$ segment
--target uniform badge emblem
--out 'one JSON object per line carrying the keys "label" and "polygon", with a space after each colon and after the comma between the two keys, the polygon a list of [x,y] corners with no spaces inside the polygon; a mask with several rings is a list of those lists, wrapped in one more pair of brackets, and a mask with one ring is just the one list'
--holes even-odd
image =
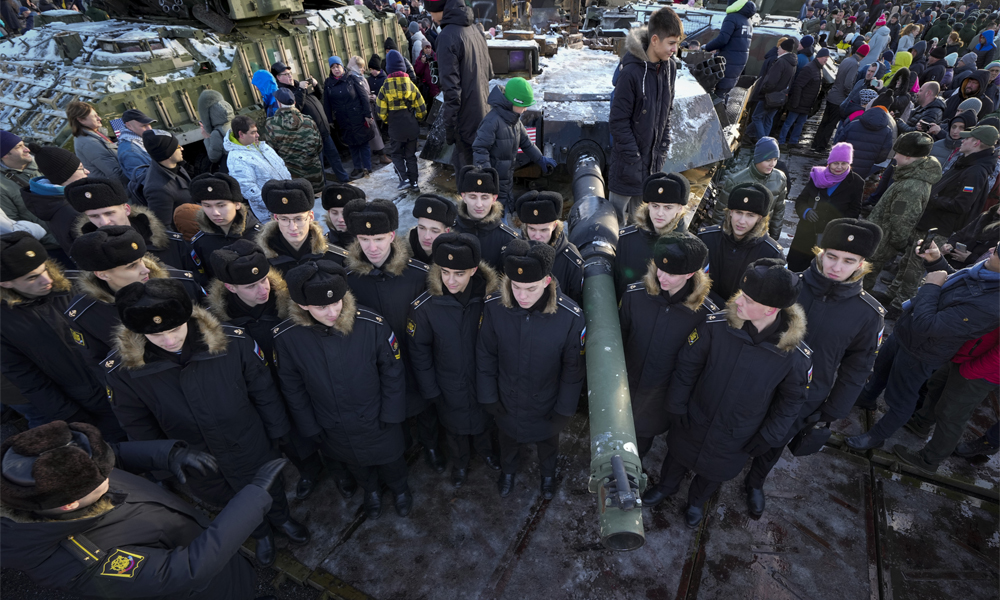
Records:
{"label": "uniform badge emblem", "polygon": [[696,329],[689,334],[689,335],[687,339],[689,344],[689,345],[693,345],[699,339],[699,335]]}
{"label": "uniform badge emblem", "polygon": [[70,329],[74,342],[81,346],[86,347],[86,342],[84,337],[81,333],[74,330]]}
{"label": "uniform badge emblem", "polygon": [[415,336],[416,327],[416,323],[412,319],[408,319],[406,328],[408,333],[411,337]]}
{"label": "uniform badge emblem", "polygon": [[394,355],[397,360],[401,359],[400,349],[397,338],[393,332],[389,337],[388,342],[392,351]]}
{"label": "uniform badge emblem", "polygon": [[585,355],[586,333],[586,326],[581,330],[580,341],[581,347],[580,356]]}
{"label": "uniform badge emblem", "polygon": [[101,567],[100,575],[111,577],[134,578],[141,564],[146,559],[143,556],[122,550],[117,550],[107,557]]}

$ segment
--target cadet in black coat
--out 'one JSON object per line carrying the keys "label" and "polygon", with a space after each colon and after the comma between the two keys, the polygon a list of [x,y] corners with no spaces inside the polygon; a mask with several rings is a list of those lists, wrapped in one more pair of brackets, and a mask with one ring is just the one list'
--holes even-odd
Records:
{"label": "cadet in black coat", "polygon": [[[152,280],[145,284],[133,283],[116,293],[116,302],[123,325],[117,337],[116,351],[105,363],[112,407],[132,440],[181,439],[197,450],[208,451],[218,460],[219,475],[189,477],[189,486],[196,496],[212,504],[223,505],[252,480],[255,472],[267,461],[280,457],[275,443],[292,430],[282,400],[255,342],[240,328],[220,324],[209,312],[193,305],[180,284],[171,280]],[[295,543],[306,543],[310,536],[305,527],[291,518],[282,483],[272,490],[273,503],[266,520],[255,531],[257,560],[267,567],[274,562],[276,552],[271,525],[276,526]]]}
{"label": "cadet in black coat", "polygon": [[427,279],[428,289],[412,303],[406,328],[408,349],[414,373],[421,395],[432,402],[445,429],[449,455],[452,462],[452,482],[458,488],[465,483],[470,459],[470,442],[491,469],[500,469],[491,441],[491,417],[478,405],[476,393],[476,344],[485,296],[499,290],[499,276],[481,257],[478,240],[470,234],[446,233],[435,239],[432,257],[434,261],[429,270]]}
{"label": "cadet in black coat", "polygon": [[499,190],[498,175],[494,169],[469,166],[462,168],[457,178],[457,188],[461,196],[461,201],[458,206],[458,215],[454,230],[460,233],[469,233],[479,238],[483,260],[496,270],[502,269],[502,251],[507,244],[518,236],[518,232],[503,222],[504,206],[497,201]]}
{"label": "cadet in black coat", "polygon": [[315,200],[311,184],[305,179],[267,181],[262,188],[262,198],[273,220],[263,225],[255,240],[263,249],[271,265],[283,276],[288,270],[301,263],[310,260],[327,259],[342,265],[348,253],[341,247],[330,244],[323,234],[322,229],[315,221],[313,210]]}
{"label": "cadet in black coat", "polygon": [[578,248],[567,239],[564,224],[561,220],[563,209],[563,197],[555,192],[546,192],[530,191],[518,198],[515,203],[516,220],[520,222],[522,239],[538,241],[550,245],[557,253],[552,269],[552,274],[556,279],[562,291],[580,306],[583,301],[583,260]]}
{"label": "cadet in black coat", "polygon": [[61,316],[70,303],[71,283],[37,240],[25,232],[14,232],[0,237],[0,372],[17,388],[28,404],[12,405],[34,427],[56,420],[70,419],[95,424],[110,441],[124,440],[125,435],[108,405],[106,390],[77,349],[83,336],[72,329]]}
{"label": "cadet in black coat", "polygon": [[628,285],[643,278],[647,271],[648,263],[652,256],[653,247],[659,236],[669,233],[680,227],[687,212],[686,207],[690,193],[690,184],[684,176],[679,174],[653,173],[643,183],[643,203],[637,207],[633,216],[633,224],[620,229],[615,260],[615,274],[617,295],[621,298]]}
{"label": "cadet in black coat", "polygon": [[324,454],[344,463],[365,490],[364,506],[369,519],[381,516],[380,477],[393,493],[397,512],[401,517],[409,514],[413,499],[408,488],[403,435],[400,425],[406,418],[405,376],[400,354],[400,341],[382,316],[358,304],[348,288],[345,271],[334,263],[322,260],[308,262],[288,272],[290,318],[274,329],[275,356],[283,392],[296,425],[303,435],[320,440]]}
{"label": "cadet in black coat", "polygon": [[575,413],[585,376],[584,346],[585,340],[585,320],[581,309],[560,291],[554,278],[550,274],[556,252],[549,245],[516,239],[507,245],[504,258],[504,274],[500,291],[486,297],[477,348],[477,395],[482,407],[495,416],[499,427],[502,473],[497,485],[501,496],[507,496],[512,490],[522,444],[536,443],[539,456],[542,496],[548,500],[554,496],[559,434]]}
{"label": "cadet in black coat", "polygon": [[124,442],[110,448],[96,429],[86,424],[57,421],[8,438],[1,448],[5,459],[0,488],[0,557],[5,567],[23,571],[39,585],[89,597],[114,598],[154,597],[162,599],[209,598],[216,600],[241,600],[254,597],[257,585],[256,575],[250,562],[238,550],[273,502],[268,491],[285,462],[281,459],[265,464],[249,484],[242,488],[211,522],[203,513],[149,480],[126,471],[172,471],[184,480],[184,469],[212,469],[212,456],[185,448],[185,443],[174,440],[147,442]]}
{"label": "cadet in black coat", "polygon": [[844,218],[830,221],[824,230],[821,242],[823,250],[805,272],[799,274],[803,284],[797,302],[805,312],[808,323],[806,342],[812,349],[812,377],[805,401],[781,444],[754,458],[746,483],[748,509],[755,517],[763,513],[765,502],[762,488],[765,479],[780,457],[784,447],[796,434],[819,423],[828,423],[846,417],[855,403],[871,370],[883,334],[885,309],[862,288],[863,277],[871,267],[867,260],[878,246],[882,233],[878,225],[856,219]]}
{"label": "cadet in black coat", "polygon": [[710,297],[715,304],[722,306],[739,290],[739,281],[749,264],[761,258],[779,258],[783,256],[781,246],[767,235],[771,194],[764,186],[754,183],[737,185],[730,194],[723,225],[699,228],[698,237],[709,247],[708,273],[713,281]]}
{"label": "cadet in black coat", "polygon": [[663,402],[678,353],[692,330],[706,319],[707,314],[720,310],[708,297],[712,281],[702,270],[707,259],[708,249],[699,239],[685,232],[667,233],[658,239],[643,282],[630,284],[622,298],[619,313],[639,454],[642,458],[651,447],[655,436],[664,433],[669,425],[669,414]]}
{"label": "cadet in black coat", "polygon": [[357,237],[348,232],[346,222],[343,216],[343,210],[347,203],[357,198],[366,199],[366,194],[362,189],[352,185],[327,182],[327,186],[324,190],[322,196],[322,205],[325,211],[324,220],[328,230],[327,239],[330,244],[343,248],[349,247]]}
{"label": "cadet in black coat", "polygon": [[787,270],[781,259],[762,259],[750,264],[741,280],[741,291],[728,303],[724,312],[712,314],[689,335],[687,344],[679,354],[666,399],[672,420],[668,440],[668,453],[662,468],[660,482],[643,496],[644,505],[655,504],[676,492],[685,473],[690,470],[696,473],[688,492],[687,525],[696,528],[703,516],[703,504],[723,482],[737,476],[750,456],[755,456],[780,445],[805,401],[811,366],[810,350],[803,341],[806,333],[806,319],[802,308],[795,303],[801,284],[797,275]]}
{"label": "cadet in black coat", "polygon": [[454,226],[457,215],[457,207],[454,201],[436,194],[422,194],[416,199],[411,215],[417,219],[417,225],[410,229],[407,239],[411,252],[411,256],[424,264],[429,265],[433,262],[431,254],[434,240],[443,233],[450,232]]}
{"label": "cadet in black coat", "polygon": [[211,255],[215,251],[240,239],[254,240],[263,227],[244,200],[238,182],[227,174],[221,173],[205,173],[194,178],[191,183],[192,202],[200,205],[201,209],[195,217],[200,231],[191,238],[191,246],[203,262],[203,268],[208,278],[215,277],[212,267]]}

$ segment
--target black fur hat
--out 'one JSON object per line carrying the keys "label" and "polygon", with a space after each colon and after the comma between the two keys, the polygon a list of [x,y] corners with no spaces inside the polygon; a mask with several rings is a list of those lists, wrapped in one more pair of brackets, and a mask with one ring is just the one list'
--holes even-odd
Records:
{"label": "black fur hat", "polygon": [[555,250],[547,244],[519,239],[514,239],[509,242],[503,252],[503,260],[504,272],[511,281],[522,283],[530,283],[539,281],[550,275],[555,256]]}
{"label": "black fur hat", "polygon": [[362,199],[356,199],[349,202],[344,209],[344,217],[348,232],[353,235],[380,235],[395,232],[398,227],[398,209],[393,202],[385,200],[374,200],[369,203]]}
{"label": "black fur hat", "polygon": [[429,13],[438,12],[442,12],[445,10],[446,0],[424,0],[423,3],[424,9]]}
{"label": "black fur hat", "polygon": [[516,201],[515,206],[518,217],[522,223],[539,225],[561,220],[564,202],[562,195],[556,192],[544,191],[529,191],[519,197]]}
{"label": "black fur hat", "polygon": [[453,227],[457,217],[457,205],[451,200],[442,196],[434,194],[422,194],[416,199],[412,213],[412,216],[416,218],[426,218],[443,223],[447,227]]}
{"label": "black fur hat", "polygon": [[481,246],[478,238],[474,235],[465,233],[449,232],[440,235],[434,240],[432,248],[432,257],[434,264],[444,268],[456,270],[465,270],[478,267],[481,260]]}
{"label": "black fur hat", "polygon": [[189,186],[192,202],[197,204],[202,201],[225,200],[237,203],[243,203],[244,199],[238,181],[226,173],[204,173],[193,178]]}
{"label": "black fur hat", "polygon": [[270,270],[270,265],[260,246],[248,239],[239,239],[233,243],[213,252],[210,257],[211,264],[215,277],[224,283],[232,285],[246,285],[254,283],[267,276]]}
{"label": "black fur hat", "polygon": [[96,490],[108,477],[115,463],[115,456],[97,428],[85,423],[67,423],[59,419],[6,438],[0,447],[2,459],[2,476],[0,480],[0,500],[6,506],[22,510],[35,511],[53,509],[78,501]]}
{"label": "black fur hat", "polygon": [[695,272],[703,269],[708,257],[708,248],[699,238],[686,232],[672,232],[661,236],[656,240],[653,250],[653,262],[658,269],[669,274],[686,274]]}
{"label": "black fur hat", "polygon": [[772,196],[769,190],[759,183],[743,183],[734,187],[729,196],[727,208],[731,210],[741,210],[755,213],[762,216],[768,216],[772,200]]}
{"label": "black fur hat", "polygon": [[346,271],[339,265],[332,261],[326,260],[313,261],[309,260],[291,269],[286,273],[285,278],[291,300],[301,305],[312,306],[323,306],[335,303],[341,300],[349,290],[346,280]]}
{"label": "black fur hat", "polygon": [[647,177],[643,184],[643,201],[649,203],[674,204],[687,205],[690,193],[690,183],[684,176],[676,173],[670,173],[656,172]]}
{"label": "black fur hat", "polygon": [[26,232],[18,231],[0,236],[0,281],[11,281],[34,271],[48,259],[48,254],[43,245],[36,239]]}
{"label": "black fur hat", "polygon": [[747,296],[756,302],[767,306],[782,309],[789,307],[796,302],[801,288],[801,278],[786,268],[785,260],[778,258],[761,258],[751,263],[747,268],[741,281],[740,288]]}
{"label": "black fur hat", "polygon": [[263,202],[268,210],[274,214],[297,214],[312,211],[315,204],[315,198],[311,183],[305,179],[293,179],[291,180],[270,180],[263,185],[261,193]]}
{"label": "black fur hat", "polygon": [[499,177],[497,171],[489,167],[481,168],[469,165],[462,168],[459,174],[457,184],[457,189],[460,194],[469,192],[484,193],[495,195],[499,195]]}
{"label": "black fur hat", "polygon": [[911,131],[904,134],[898,137],[893,145],[893,150],[897,153],[909,157],[919,158],[929,156],[933,147],[934,139],[929,135],[923,132]]}
{"label": "black fur hat", "polygon": [[829,221],[825,229],[821,241],[821,248],[842,251],[861,256],[866,259],[870,258],[875,252],[879,245],[883,232],[879,225],[859,219],[851,218],[840,218]]}
{"label": "black fur hat", "polygon": [[359,199],[366,200],[366,194],[361,188],[347,184],[343,184],[329,183],[323,192],[322,197],[322,205],[324,210],[328,210],[332,208],[344,208],[350,200]]}
{"label": "black fur hat", "polygon": [[128,202],[127,192],[119,181],[115,180],[93,177],[88,177],[68,184],[64,189],[64,195],[69,204],[77,211],[82,213],[88,210],[100,209],[124,204]]}
{"label": "black fur hat", "polygon": [[101,227],[89,233],[83,234],[74,241],[70,249],[70,256],[80,269],[86,271],[105,271],[129,264],[144,256],[148,250],[141,235],[130,226],[112,226]]}
{"label": "black fur hat", "polygon": [[181,326],[189,320],[193,309],[191,300],[180,281],[169,279],[150,279],[146,284],[138,282],[127,285],[115,294],[115,303],[123,326],[133,332],[143,334],[153,334],[168,331]]}

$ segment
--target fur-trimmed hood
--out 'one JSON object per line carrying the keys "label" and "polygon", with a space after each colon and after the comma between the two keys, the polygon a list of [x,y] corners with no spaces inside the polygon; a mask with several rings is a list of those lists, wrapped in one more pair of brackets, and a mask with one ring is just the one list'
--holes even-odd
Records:
{"label": "fur-trimmed hood", "polygon": [[499,222],[503,215],[503,205],[499,200],[495,200],[491,207],[490,211],[486,216],[481,219],[477,220],[470,216],[464,201],[457,202],[458,208],[458,218],[462,219],[470,224],[474,224],[478,223],[484,225],[491,225]]}
{"label": "fur-trimmed hood", "polygon": [[115,504],[105,495],[92,505],[79,510],[79,514],[70,519],[64,518],[59,519],[38,515],[30,511],[23,510],[0,504],[0,517],[6,518],[16,523],[23,524],[48,523],[67,523],[100,516],[115,508]]}
{"label": "fur-trimmed hood", "polygon": [[[352,333],[357,314],[357,306],[355,298],[351,291],[347,291],[343,299],[343,307],[341,312],[332,328],[342,335],[346,336]],[[286,304],[288,317],[297,325],[307,327],[317,327],[326,330],[325,326],[316,321],[309,312],[301,308],[288,297]]]}
{"label": "fur-trimmed hood", "polygon": [[[269,260],[281,256],[272,246],[272,242],[277,238],[274,236],[281,236],[277,221],[273,220],[264,224],[256,240],[263,250],[265,257]],[[309,254],[325,254],[329,243],[323,233],[321,226],[314,220],[310,223],[309,230],[310,234],[307,242],[310,247]]]}
{"label": "fur-trimmed hood", "polygon": [[649,215],[649,207],[648,203],[644,202],[637,207],[633,216],[634,222],[639,228],[649,233],[653,233],[660,235],[674,231],[677,227],[688,211],[686,206],[669,222],[662,232],[655,231]]}
{"label": "fur-trimmed hood", "polygon": [[[166,248],[169,243],[166,226],[147,207],[131,205],[131,212],[129,219],[130,225],[142,236],[147,245],[160,249]],[[84,234],[96,231],[97,227],[92,224],[86,214],[80,214],[73,223],[73,229],[74,239]]]}
{"label": "fur-trimmed hood", "polygon": [[[504,307],[510,309],[519,309],[521,308],[514,298],[512,293],[511,282],[505,275],[501,275],[500,285],[501,297],[501,302]],[[552,276],[552,280],[547,288],[549,292],[549,297],[545,307],[542,311],[542,314],[553,314],[557,312],[558,308],[558,299],[559,293],[556,278]]]}
{"label": "fur-trimmed hood", "polygon": [[627,53],[633,56],[637,59],[644,62],[650,62],[646,50],[649,44],[649,35],[647,26],[632,28],[627,35],[625,43],[625,49]]}
{"label": "fur-trimmed hood", "polygon": [[[480,261],[477,272],[473,277],[481,275],[486,283],[485,295],[488,295],[497,291],[500,287],[500,277],[496,271],[484,261]],[[445,292],[442,278],[441,267],[435,264],[431,264],[428,269],[427,282],[427,291],[433,296],[443,296]]]}
{"label": "fur-trimmed hood", "polygon": [[[707,297],[711,289],[712,281],[704,271],[700,270],[695,272],[691,279],[693,286],[692,291],[683,302],[683,305],[694,313],[700,308]],[[643,279],[646,291],[651,296],[659,296],[662,291],[656,274],[657,269],[654,263],[650,260],[647,272]]]}
{"label": "fur-trimmed hood", "polygon": [[[400,276],[407,266],[412,253],[406,237],[397,235],[392,243],[390,256],[380,269],[394,276]],[[352,271],[364,276],[369,274],[375,268],[363,253],[359,242],[356,240],[347,247],[348,256],[345,260],[345,267],[348,271]]]}
{"label": "fur-trimmed hood", "polygon": [[[248,218],[247,218],[249,210],[246,204],[240,203],[235,216],[231,224],[229,233],[242,236],[246,229]],[[221,235],[223,232],[222,228],[212,222],[205,214],[203,209],[199,209],[196,215],[196,221],[201,231],[208,234],[217,234]]]}
{"label": "fur-trimmed hood", "polygon": [[[72,284],[64,275],[62,270],[56,262],[49,258],[45,263],[47,272],[53,281],[51,293],[58,292],[67,292],[72,288]],[[0,301],[5,302],[9,307],[13,307],[18,304],[35,300],[26,298],[12,288],[0,288]]]}
{"label": "fur-trimmed hood", "polygon": [[[231,293],[225,288],[225,284],[217,279],[213,279],[208,290],[207,302],[210,313],[221,322],[230,322],[233,317],[228,314],[227,308],[228,304],[227,299]],[[283,320],[288,318],[288,293],[287,284],[276,269],[272,268],[266,276],[271,286],[271,293],[275,298],[275,305],[279,319]]]}
{"label": "fur-trimmed hood", "polygon": [[[146,348],[147,338],[142,334],[133,332],[127,329],[123,325],[119,325],[115,331],[116,343],[116,350],[120,353],[122,360],[122,367],[129,370],[137,370],[145,366],[144,353]],[[191,317],[197,324],[201,334],[203,344],[210,354],[222,354],[227,350],[228,341],[220,323],[214,316],[205,309],[194,305]]]}
{"label": "fur-trimmed hood", "polygon": [[[115,295],[104,281],[98,278],[92,271],[82,271],[76,283],[76,288],[78,292],[101,302],[114,305]],[[144,265],[150,270],[149,279],[161,279],[169,277],[166,266],[151,254],[147,253],[143,258]]]}
{"label": "fur-trimmed hood", "polygon": [[[788,353],[794,349],[805,339],[807,323],[804,309],[797,303],[787,308],[783,309],[785,330],[781,333],[776,346],[780,351]],[[735,300],[742,292],[737,292],[726,304],[725,311],[728,324],[735,329],[741,329],[746,320],[738,318],[736,311]]]}
{"label": "fur-trimmed hood", "polygon": [[[769,215],[764,215],[757,223],[739,243],[744,243],[758,239],[767,234],[769,225]],[[724,211],[725,216],[723,220],[722,229],[724,233],[735,239],[729,217],[729,210],[727,207]]]}

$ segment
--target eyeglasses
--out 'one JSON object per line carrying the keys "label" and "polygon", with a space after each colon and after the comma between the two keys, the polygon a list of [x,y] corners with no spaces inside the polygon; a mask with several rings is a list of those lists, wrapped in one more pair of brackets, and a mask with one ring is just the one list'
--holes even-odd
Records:
{"label": "eyeglasses", "polygon": [[276,219],[280,225],[286,226],[295,225],[299,227],[305,226],[309,222],[309,218],[305,216],[293,217],[295,218],[277,216]]}

